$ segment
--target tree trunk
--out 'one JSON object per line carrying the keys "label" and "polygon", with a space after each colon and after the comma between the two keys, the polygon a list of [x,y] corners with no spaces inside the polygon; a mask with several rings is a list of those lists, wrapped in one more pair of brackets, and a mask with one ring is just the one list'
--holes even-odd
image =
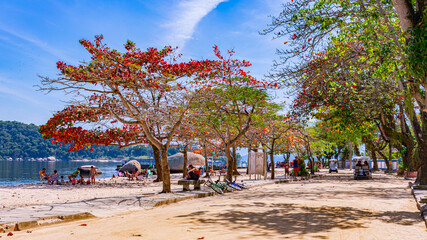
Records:
{"label": "tree trunk", "polygon": [[275,171],[274,166],[274,155],[272,151],[269,152],[270,157],[271,171],[271,179],[275,179],[275,174],[274,169]]}
{"label": "tree trunk", "polygon": [[154,145],[150,144],[153,150],[154,160],[155,160],[157,175],[157,179],[153,181],[155,182],[159,182],[163,180],[162,163],[161,158],[161,154],[159,149]]}
{"label": "tree trunk", "polygon": [[[346,156],[341,155],[341,151],[343,150],[343,147],[342,146],[338,146],[338,150],[336,154],[336,159],[339,161],[341,161],[342,165],[342,167],[341,165],[342,169],[345,169],[345,157]],[[340,154],[342,157],[340,160],[339,158]],[[338,169],[338,166],[337,167]]]}
{"label": "tree trunk", "polygon": [[309,161],[311,166],[310,167],[310,174],[313,175],[314,175],[314,163],[313,154],[312,154],[309,141],[308,140],[306,146],[307,150],[308,159]]}
{"label": "tree trunk", "polygon": [[388,159],[386,155],[380,151],[377,152],[382,156],[384,160],[386,165],[386,169],[388,170],[389,168],[389,164],[390,166]]}
{"label": "tree trunk", "polygon": [[427,146],[426,146],[427,144],[424,142],[425,143],[420,146],[419,144],[419,156],[421,160],[421,165],[418,171],[418,174],[417,178],[419,179],[420,183],[420,185],[427,185]]}
{"label": "tree trunk", "polygon": [[233,164],[234,162],[233,167],[233,174],[236,175],[240,175],[240,174],[237,169],[237,158],[236,145],[234,142],[233,147]]}
{"label": "tree trunk", "polygon": [[352,164],[353,160],[352,162],[353,150],[351,141],[348,141],[349,153],[350,171],[351,169],[352,171]]}
{"label": "tree trunk", "polygon": [[373,163],[373,171],[379,171],[378,166],[376,154],[376,152],[377,151],[373,150],[371,152]]}
{"label": "tree trunk", "polygon": [[311,153],[309,154],[310,156],[311,166],[310,171],[311,175],[314,175],[315,174],[314,167],[315,164],[314,159]]}
{"label": "tree trunk", "polygon": [[[208,157],[207,148],[206,144],[203,145],[204,149],[205,165],[205,171],[206,169],[205,177],[209,177],[210,176],[209,169]],[[213,166],[212,167],[213,169]]]}
{"label": "tree trunk", "polygon": [[388,172],[392,172],[392,145],[390,140],[389,145],[389,165],[387,166],[387,170]]}
{"label": "tree trunk", "polygon": [[358,146],[356,145],[354,145],[354,154],[359,157],[360,156],[361,156],[360,150]]}
{"label": "tree trunk", "polygon": [[162,170],[163,184],[163,188],[162,193],[170,193],[171,191],[170,172],[167,155],[168,146],[162,145],[161,152],[161,158]]}
{"label": "tree trunk", "polygon": [[183,167],[183,178],[186,178],[187,174],[188,157],[188,145],[185,145],[184,150],[182,151],[184,160]]}
{"label": "tree trunk", "polygon": [[249,174],[249,156],[252,149],[252,146],[250,141],[249,140],[248,149],[248,156],[247,154],[248,157],[246,170],[246,174]]}
{"label": "tree trunk", "polygon": [[270,152],[271,169],[271,179],[275,179],[275,170],[274,155],[275,139],[274,140],[273,138],[271,147]]}
{"label": "tree trunk", "polygon": [[[425,134],[427,131],[427,114],[424,110],[426,109],[421,109],[422,130],[417,119],[414,109],[408,109],[414,112],[414,117],[410,118],[413,129],[418,145],[418,153],[421,160],[421,164],[420,169],[417,177],[419,180],[421,185],[427,185],[427,141],[425,138]],[[414,8],[410,0],[392,0],[395,9],[401,25],[402,32],[406,32],[409,28],[413,28],[418,25],[417,19],[423,21],[424,10],[426,4],[424,0],[416,0],[417,8],[417,12],[420,16],[417,17],[414,11]],[[406,34],[406,40],[408,41],[411,36]],[[419,106],[423,106],[425,101],[423,102],[419,102]],[[418,90],[412,88],[413,92]],[[406,111],[409,113],[410,111]]]}
{"label": "tree trunk", "polygon": [[421,117],[422,127],[421,125],[415,112],[414,112],[412,117],[409,117],[412,127],[412,129],[418,145],[418,154],[420,161],[421,159],[420,167],[418,171],[418,174],[417,179],[419,179],[420,184],[423,185],[427,185],[427,142],[425,139],[425,134],[423,133],[427,132],[427,114],[423,110],[421,113]]}
{"label": "tree trunk", "polygon": [[230,148],[231,147],[226,145],[225,148],[225,152],[227,159],[227,174],[226,178],[230,181],[234,181],[232,180],[233,174],[233,158],[231,154]]}
{"label": "tree trunk", "polygon": [[414,17],[415,13],[412,5],[410,0],[392,0],[394,6],[398,17],[400,22],[401,27],[403,32],[406,32],[407,29],[415,26]]}
{"label": "tree trunk", "polygon": [[283,154],[284,160],[284,161],[289,163],[289,161],[291,154],[290,152],[286,152]]}

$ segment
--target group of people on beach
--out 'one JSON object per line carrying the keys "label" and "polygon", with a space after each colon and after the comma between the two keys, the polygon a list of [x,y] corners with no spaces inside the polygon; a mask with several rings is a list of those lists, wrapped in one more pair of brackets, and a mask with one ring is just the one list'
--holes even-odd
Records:
{"label": "group of people on beach", "polygon": [[[96,182],[95,180],[97,172],[96,168],[92,165],[89,173],[90,179],[91,180],[85,181],[83,176],[81,174],[81,169],[77,168],[74,172],[69,175],[68,176],[69,181],[64,181],[64,176],[60,176],[61,179],[59,179],[59,175],[57,171],[58,170],[54,170],[53,174],[49,175],[46,173],[46,169],[44,167],[39,173],[40,178],[43,182],[45,180],[50,184],[54,184],[61,185],[69,183],[74,184],[72,185],[79,184],[95,184]],[[80,174],[80,179],[77,179],[79,174]]]}
{"label": "group of people on beach", "polygon": [[45,180],[50,184],[54,184],[54,183],[58,184],[62,184],[63,182],[63,176],[61,176],[61,182],[59,179],[59,173],[58,175],[57,170],[54,170],[53,174],[49,175],[46,173],[46,169],[44,167],[40,172],[39,170],[39,175],[41,180]]}
{"label": "group of people on beach", "polygon": [[136,167],[132,173],[128,172],[130,171],[125,171],[124,173],[127,178],[128,176],[128,180],[134,180],[134,179],[138,180],[142,180],[147,179],[150,174],[151,176],[151,170],[149,169],[144,169],[140,174]]}

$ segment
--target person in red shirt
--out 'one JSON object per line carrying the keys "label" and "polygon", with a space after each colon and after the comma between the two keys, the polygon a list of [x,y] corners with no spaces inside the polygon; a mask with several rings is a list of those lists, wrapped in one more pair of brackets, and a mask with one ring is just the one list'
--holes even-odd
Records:
{"label": "person in red shirt", "polygon": [[187,180],[198,180],[200,177],[200,171],[192,165],[189,165],[189,170],[187,172]]}
{"label": "person in red shirt", "polygon": [[289,176],[289,163],[287,162],[286,161],[284,165],[285,173],[285,178],[288,178]]}
{"label": "person in red shirt", "polygon": [[298,158],[295,158],[293,162],[293,177],[296,178],[297,176],[297,174],[299,170]]}

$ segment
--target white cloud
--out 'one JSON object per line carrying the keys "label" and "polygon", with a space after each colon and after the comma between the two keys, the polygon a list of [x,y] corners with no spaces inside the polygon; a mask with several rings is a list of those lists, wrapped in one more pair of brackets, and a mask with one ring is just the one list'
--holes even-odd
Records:
{"label": "white cloud", "polygon": [[25,102],[40,105],[41,103],[37,98],[33,97],[31,97],[32,95],[33,94],[23,93],[21,88],[19,91],[3,86],[0,85],[0,93],[8,94],[9,95],[13,96],[13,97]]}
{"label": "white cloud", "polygon": [[[69,58],[68,57],[64,57],[65,54],[58,50],[51,47],[45,42],[43,42],[37,39],[32,37],[16,31],[2,25],[0,25],[0,30],[20,39],[28,42],[32,44],[46,52],[58,58],[59,59],[67,61],[69,63],[76,64],[79,62]],[[3,36],[1,39],[10,42],[12,42],[12,40],[7,38]]]}
{"label": "white cloud", "polygon": [[168,28],[167,44],[173,46],[177,46],[183,49],[187,41],[192,38],[195,28],[199,22],[222,2],[228,1],[226,0],[186,0],[179,3],[177,9],[173,14],[169,24],[166,24],[165,27]]}

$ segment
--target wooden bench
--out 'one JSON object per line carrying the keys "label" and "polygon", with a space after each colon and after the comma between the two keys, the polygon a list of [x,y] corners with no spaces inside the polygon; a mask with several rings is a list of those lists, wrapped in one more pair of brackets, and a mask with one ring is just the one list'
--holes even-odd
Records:
{"label": "wooden bench", "polygon": [[190,185],[194,185],[194,190],[199,190],[202,188],[199,186],[205,182],[205,180],[179,180],[178,183],[178,185],[183,185],[183,191],[190,191]]}

